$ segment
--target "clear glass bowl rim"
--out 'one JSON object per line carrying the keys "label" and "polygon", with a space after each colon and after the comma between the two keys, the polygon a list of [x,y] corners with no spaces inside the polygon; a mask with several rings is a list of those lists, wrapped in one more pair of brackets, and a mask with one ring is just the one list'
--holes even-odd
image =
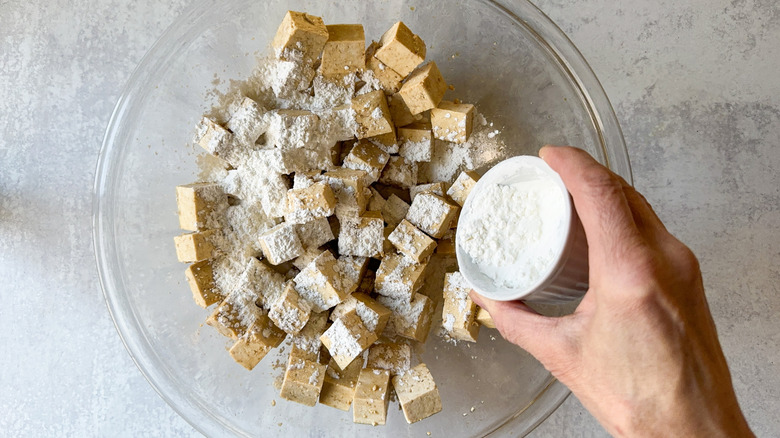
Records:
{"label": "clear glass bowl rim", "polygon": [[[143,57],[125,84],[109,120],[99,154],[93,190],[93,244],[100,283],[111,318],[124,345],[135,364],[160,397],[195,429],[209,437],[226,431],[219,426],[219,420],[212,416],[213,422],[195,421],[203,417],[191,415],[196,411],[209,413],[204,406],[197,406],[160,374],[151,368],[149,360],[154,354],[148,343],[140,343],[137,327],[139,323],[131,312],[126,312],[124,295],[115,287],[117,283],[110,263],[111,251],[106,239],[111,238],[106,218],[111,216],[110,204],[106,201],[106,190],[111,168],[122,164],[111,161],[112,153],[117,147],[115,143],[123,116],[140,98],[134,89],[143,77],[147,77],[162,68],[178,47],[186,43],[192,31],[187,25],[207,12],[214,6],[211,0],[201,0],[182,13],[166,30]],[[548,50],[578,90],[589,113],[594,127],[598,135],[607,166],[632,184],[632,173],[624,138],[613,108],[601,84],[580,52],[558,26],[537,7],[528,0],[483,0],[501,10],[536,36],[538,42]],[[571,392],[551,375],[546,387],[534,400],[488,435],[530,433],[560,406]],[[530,425],[523,431],[511,430],[522,415]]]}

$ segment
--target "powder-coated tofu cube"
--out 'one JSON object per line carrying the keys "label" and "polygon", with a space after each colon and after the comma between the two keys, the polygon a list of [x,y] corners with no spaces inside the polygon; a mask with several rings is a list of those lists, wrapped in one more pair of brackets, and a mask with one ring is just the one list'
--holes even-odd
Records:
{"label": "powder-coated tofu cube", "polygon": [[442,238],[437,241],[436,253],[443,255],[456,255],[455,246],[455,239],[456,231],[453,227],[449,229]]}
{"label": "powder-coated tofu cube", "polygon": [[294,173],[293,180],[293,189],[300,189],[308,187],[316,183],[315,179],[316,179],[323,173],[319,170],[313,170],[309,171],[298,171]]}
{"label": "powder-coated tofu cube", "polygon": [[215,183],[203,182],[177,186],[176,190],[179,224],[181,229],[191,231],[195,231],[220,227],[219,216],[227,207],[227,196],[219,185]]}
{"label": "powder-coated tofu cube", "polygon": [[291,345],[290,356],[294,356],[313,361],[317,361],[322,349],[320,337],[327,328],[328,316],[326,313],[311,313],[309,320],[302,330],[291,338]]}
{"label": "powder-coated tofu cube", "polygon": [[377,42],[372,42],[366,50],[365,65],[367,69],[372,71],[374,75],[379,82],[383,90],[387,94],[395,94],[400,88],[403,78],[400,74],[389,67],[374,56],[379,46]]}
{"label": "powder-coated tofu cube", "polygon": [[445,182],[437,182],[435,183],[421,184],[410,188],[410,197],[413,202],[417,194],[424,193],[432,193],[441,197],[444,197],[446,193],[445,186]]}
{"label": "powder-coated tofu cube", "polygon": [[346,296],[352,294],[358,287],[366,270],[368,263],[368,257],[341,255],[336,261],[334,268],[340,281],[340,289],[342,294]]}
{"label": "powder-coated tofu cube", "polygon": [[388,154],[397,154],[399,151],[399,146],[397,142],[395,130],[380,135],[369,137],[368,140],[372,143],[381,148]]}
{"label": "powder-coated tofu cube", "polygon": [[274,49],[277,56],[281,59],[289,59],[293,58],[291,51],[295,51],[302,52],[306,58],[313,59],[318,58],[328,39],[328,30],[323,21],[322,18],[304,13],[292,11],[288,11],[279,27],[275,36],[271,44]]}
{"label": "powder-coated tofu cube", "polygon": [[414,71],[405,82],[399,91],[399,93],[412,114],[418,114],[430,109],[436,108],[442,100],[447,88],[447,85],[435,62],[432,61]]}
{"label": "powder-coated tofu cube", "polygon": [[411,300],[414,293],[422,286],[424,279],[422,275],[426,267],[426,263],[417,263],[412,259],[402,254],[388,254],[383,259],[376,273],[375,288],[376,292],[385,296],[406,301]]}
{"label": "powder-coated tofu cube", "polygon": [[329,185],[333,191],[337,201],[335,212],[336,216],[340,217],[347,216],[356,216],[362,214],[365,210],[367,203],[365,191],[365,185],[366,171],[343,168],[338,168],[320,175],[318,178]]}
{"label": "powder-coated tofu cube", "polygon": [[[315,250],[321,246],[335,238],[328,219],[323,217],[301,224],[295,224],[295,230],[304,249],[304,253],[298,258],[306,254],[307,250]],[[316,251],[316,256],[322,251]],[[297,267],[301,268],[294,262]]]}
{"label": "powder-coated tofu cube", "polygon": [[479,332],[479,324],[475,322],[476,312],[476,305],[469,296],[470,286],[459,272],[445,274],[443,293],[444,302],[442,314],[442,324],[448,335],[454,339],[472,342],[476,342]]}
{"label": "powder-coated tofu cube", "polygon": [[312,305],[312,309],[316,312],[322,312],[335,306],[344,299],[346,295],[341,286],[341,281],[335,269],[336,260],[330,251],[324,251],[301,271],[294,279],[296,291]]}
{"label": "powder-coated tofu cube", "polygon": [[231,294],[237,290],[243,290],[241,296],[245,297],[247,302],[251,301],[267,310],[270,306],[282,293],[286,285],[285,277],[281,274],[275,271],[270,266],[251,256],[233,289]]}
{"label": "powder-coated tofu cube", "polygon": [[293,357],[290,357],[281,387],[280,396],[284,399],[302,404],[308,406],[314,406],[319,399],[321,390],[324,382],[327,366],[314,361],[305,360]]}
{"label": "powder-coated tofu cube", "polygon": [[212,266],[210,260],[204,260],[192,264],[186,269],[185,274],[192,293],[194,301],[201,307],[206,308],[221,301],[225,298],[215,285],[213,275]]}
{"label": "powder-coated tofu cube", "polygon": [[371,92],[356,96],[352,100],[352,108],[355,112],[355,119],[358,125],[357,138],[366,138],[388,133],[394,133],[394,127],[387,102],[384,92],[380,90]]}
{"label": "powder-coated tofu cube", "polygon": [[339,367],[335,361],[331,358],[329,362],[320,396],[319,403],[336,408],[347,412],[352,404],[355,392],[355,388],[363,365],[361,360],[355,360],[343,370]]}
{"label": "powder-coated tofu cube", "polygon": [[425,60],[426,52],[426,48],[425,44],[420,37],[414,34],[404,23],[399,21],[383,34],[379,42],[379,48],[376,50],[375,57],[403,77],[407,76],[419,65]]}
{"label": "powder-coated tofu cube", "polygon": [[396,127],[404,127],[414,123],[422,122],[423,114],[413,114],[400,94],[396,93],[388,98],[388,105],[393,122]]}
{"label": "powder-coated tofu cube", "polygon": [[436,385],[430,372],[425,364],[421,363],[414,367],[405,374],[393,377],[392,382],[405,417],[406,421],[410,424],[431,416],[442,410],[441,399]]}
{"label": "powder-coated tofu cube", "polygon": [[297,334],[307,324],[311,311],[311,305],[305,300],[300,298],[292,283],[288,283],[282,295],[276,299],[269,309],[268,316],[277,326],[288,334],[293,335]]}
{"label": "powder-coated tofu cube", "polygon": [[306,110],[284,109],[280,109],[269,112],[268,119],[269,126],[266,136],[267,144],[272,145],[284,150],[289,149],[304,148],[313,143],[314,137],[317,135],[320,128],[319,117],[315,114]]}
{"label": "powder-coated tofu cube", "polygon": [[380,295],[377,299],[380,303],[384,305],[393,311],[387,326],[387,331],[406,338],[415,340],[419,342],[425,342],[429,333],[435,305],[429,297],[417,292],[410,301],[403,299],[398,299]]}
{"label": "powder-coated tofu cube", "polygon": [[353,295],[349,295],[340,303],[331,310],[329,317],[330,321],[335,321],[339,318],[352,311],[356,309],[357,301]]}
{"label": "powder-coated tofu cube", "polygon": [[485,327],[495,329],[496,325],[491,315],[483,308],[478,307],[477,309],[476,322]]}
{"label": "powder-coated tofu cube", "polygon": [[215,255],[215,248],[211,240],[216,237],[216,230],[206,230],[204,231],[191,233],[175,236],[174,240],[178,261],[187,263],[210,259]]}
{"label": "powder-coated tofu cube", "polygon": [[381,148],[367,140],[362,139],[352,148],[350,152],[343,160],[343,167],[352,169],[365,171],[366,175],[364,181],[365,185],[369,186],[379,180],[382,171],[390,158],[390,155]]}
{"label": "powder-coated tofu cube", "polygon": [[441,101],[437,108],[431,109],[431,119],[432,131],[435,138],[455,143],[465,143],[469,138],[472,132],[474,108],[473,104],[458,104],[448,101]]}
{"label": "powder-coated tofu cube", "polygon": [[401,222],[388,237],[391,243],[403,254],[419,263],[425,261],[434,251],[436,247],[436,241],[432,239],[413,225],[408,220],[402,220]]}
{"label": "powder-coated tofu cube", "polygon": [[285,215],[285,220],[290,223],[297,224],[301,224],[309,222],[319,218],[325,218],[334,214],[336,203],[336,198],[330,186],[324,183],[320,182],[305,188],[297,189],[292,189],[287,192],[287,207]]}
{"label": "powder-coated tofu cube", "polygon": [[405,188],[409,188],[417,183],[417,163],[411,162],[400,156],[391,156],[380,177],[379,182],[385,184]]}
{"label": "powder-coated tofu cube", "polygon": [[431,161],[433,150],[433,146],[431,129],[428,124],[420,123],[414,123],[398,129],[398,136],[402,139],[399,151],[400,155],[409,161],[418,162],[427,162]]}
{"label": "powder-coated tofu cube", "polygon": [[323,334],[319,339],[328,350],[334,361],[343,369],[346,367],[377,339],[377,335],[369,331],[354,310],[346,313],[336,320]]}
{"label": "powder-coated tofu cube", "polygon": [[340,220],[341,227],[338,240],[339,254],[366,257],[375,257],[383,254],[383,237],[384,221],[380,212],[367,212],[361,216],[352,216],[342,217]]}
{"label": "powder-coated tofu cube", "polygon": [[459,175],[452,185],[447,191],[447,195],[461,206],[465,204],[466,199],[472,189],[479,179],[480,175],[474,171],[463,171]]}
{"label": "powder-coated tofu cube", "polygon": [[239,105],[233,112],[225,126],[231,131],[238,142],[246,146],[253,146],[259,137],[264,133],[267,128],[267,121],[264,117],[266,110],[254,100],[245,96]]}
{"label": "powder-coated tofu cube", "polygon": [[368,330],[378,336],[382,333],[391,315],[392,311],[369,296],[362,293],[355,293],[351,296],[355,299],[355,311]]}
{"label": "powder-coated tofu cube", "polygon": [[373,368],[384,369],[390,371],[391,375],[397,375],[403,373],[411,368],[411,347],[408,343],[402,342],[383,342],[373,344],[370,348],[368,353],[367,368]]}
{"label": "powder-coated tofu cube", "polygon": [[297,257],[303,253],[303,248],[295,230],[294,224],[284,222],[266,231],[259,237],[260,245],[267,260],[273,265],[277,265],[293,259]]}
{"label": "powder-coated tofu cube", "polygon": [[387,199],[382,210],[383,217],[388,224],[395,226],[407,215],[410,205],[394,194],[387,198]]}
{"label": "powder-coated tofu cube", "polygon": [[271,218],[283,218],[287,205],[287,192],[289,188],[287,181],[283,175],[271,172],[253,171],[252,178],[259,189],[259,193],[254,193],[261,205],[265,214]]}
{"label": "powder-coated tofu cube", "polygon": [[370,186],[370,190],[372,195],[368,200],[367,211],[376,211],[381,212],[386,202],[384,198],[377,190]]}
{"label": "powder-coated tofu cube", "polygon": [[213,155],[221,158],[231,164],[235,164],[236,160],[236,149],[234,137],[232,133],[214,121],[206,117],[203,117],[197,127],[194,139],[202,148]]}
{"label": "powder-coated tofu cube", "polygon": [[360,371],[356,387],[353,404],[353,421],[360,424],[381,425],[385,425],[389,400],[390,373],[386,370],[366,368]]}
{"label": "powder-coated tofu cube", "polygon": [[441,197],[432,193],[421,193],[416,196],[407,214],[406,219],[418,228],[430,236],[438,239],[444,236],[453,221],[457,215],[459,208]]}
{"label": "powder-coated tofu cube", "polygon": [[251,325],[247,331],[243,333],[229,350],[230,355],[235,361],[249,370],[252,370],[270,350],[281,344],[285,337],[285,333],[275,326],[266,315],[262,315]]}
{"label": "powder-coated tofu cube", "polygon": [[349,73],[365,69],[365,38],[363,25],[359,24],[339,24],[335,25],[327,25],[328,39],[323,49],[320,70],[321,74],[327,78],[339,78],[343,77]]}

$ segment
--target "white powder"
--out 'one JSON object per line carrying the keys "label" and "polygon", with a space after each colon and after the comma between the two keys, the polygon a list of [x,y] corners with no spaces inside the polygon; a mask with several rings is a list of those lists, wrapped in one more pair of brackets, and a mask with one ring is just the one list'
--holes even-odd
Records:
{"label": "white powder", "polygon": [[566,199],[560,189],[549,180],[532,179],[513,183],[509,185],[489,184],[472,202],[472,216],[459,224],[459,244],[478,266],[482,272],[492,279],[498,287],[521,289],[530,287],[544,275],[556,257],[557,244],[564,229],[563,218]]}
{"label": "white powder", "polygon": [[357,339],[346,326],[341,319],[337,319],[329,329],[322,335],[330,339],[330,346],[329,351],[334,356],[355,357],[359,355],[363,350]]}

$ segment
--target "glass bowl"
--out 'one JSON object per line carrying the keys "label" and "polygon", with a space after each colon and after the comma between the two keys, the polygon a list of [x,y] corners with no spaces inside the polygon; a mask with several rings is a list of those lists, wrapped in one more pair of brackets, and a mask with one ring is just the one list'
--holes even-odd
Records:
{"label": "glass bowl", "polygon": [[286,9],[321,15],[327,23],[363,23],[368,39],[376,39],[395,21],[402,20],[428,43],[428,59],[436,61],[447,81],[457,88],[448,95],[474,104],[502,133],[509,155],[535,154],[544,143],[581,146],[630,182],[630,166],[619,125],[604,91],[584,59],[568,39],[541,11],[525,0],[409,2],[402,0],[276,1],[232,0],[198,3],[176,20],[138,65],[122,93],[110,121],[99,158],[94,191],[94,245],[101,282],[113,320],[133,360],[158,393],[193,426],[205,435],[374,436],[447,436],[524,435],[545,419],[566,397],[569,392],[526,352],[502,340],[496,331],[483,328],[478,344],[451,346],[432,333],[423,355],[440,387],[444,411],[426,420],[408,426],[396,404],[390,407],[386,427],[353,425],[350,414],[322,405],[310,408],[282,400],[272,383],[281,371],[268,365],[281,358],[269,355],[250,373],[235,363],[226,352],[226,339],[202,324],[209,312],[194,305],[184,275],[185,266],[177,262],[172,237],[179,234],[174,186],[197,180],[196,150],[190,141],[197,119],[218,100],[215,90],[226,91],[230,80],[246,78],[266,49]]}

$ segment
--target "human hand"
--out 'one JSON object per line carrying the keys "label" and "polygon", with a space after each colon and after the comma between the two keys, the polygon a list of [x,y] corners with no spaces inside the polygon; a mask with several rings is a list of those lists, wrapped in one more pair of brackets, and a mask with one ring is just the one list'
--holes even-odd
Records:
{"label": "human hand", "polygon": [[621,178],[599,164],[585,152],[576,148],[547,146],[538,153],[561,177],[569,190],[585,231],[589,246],[589,289],[573,314],[559,318],[542,316],[523,303],[492,301],[471,291],[474,301],[489,312],[503,337],[530,352],[557,378],[566,385],[613,436],[752,436],[735,396],[729,371],[705,297],[698,261],[688,248],[668,232],[643,196]]}

